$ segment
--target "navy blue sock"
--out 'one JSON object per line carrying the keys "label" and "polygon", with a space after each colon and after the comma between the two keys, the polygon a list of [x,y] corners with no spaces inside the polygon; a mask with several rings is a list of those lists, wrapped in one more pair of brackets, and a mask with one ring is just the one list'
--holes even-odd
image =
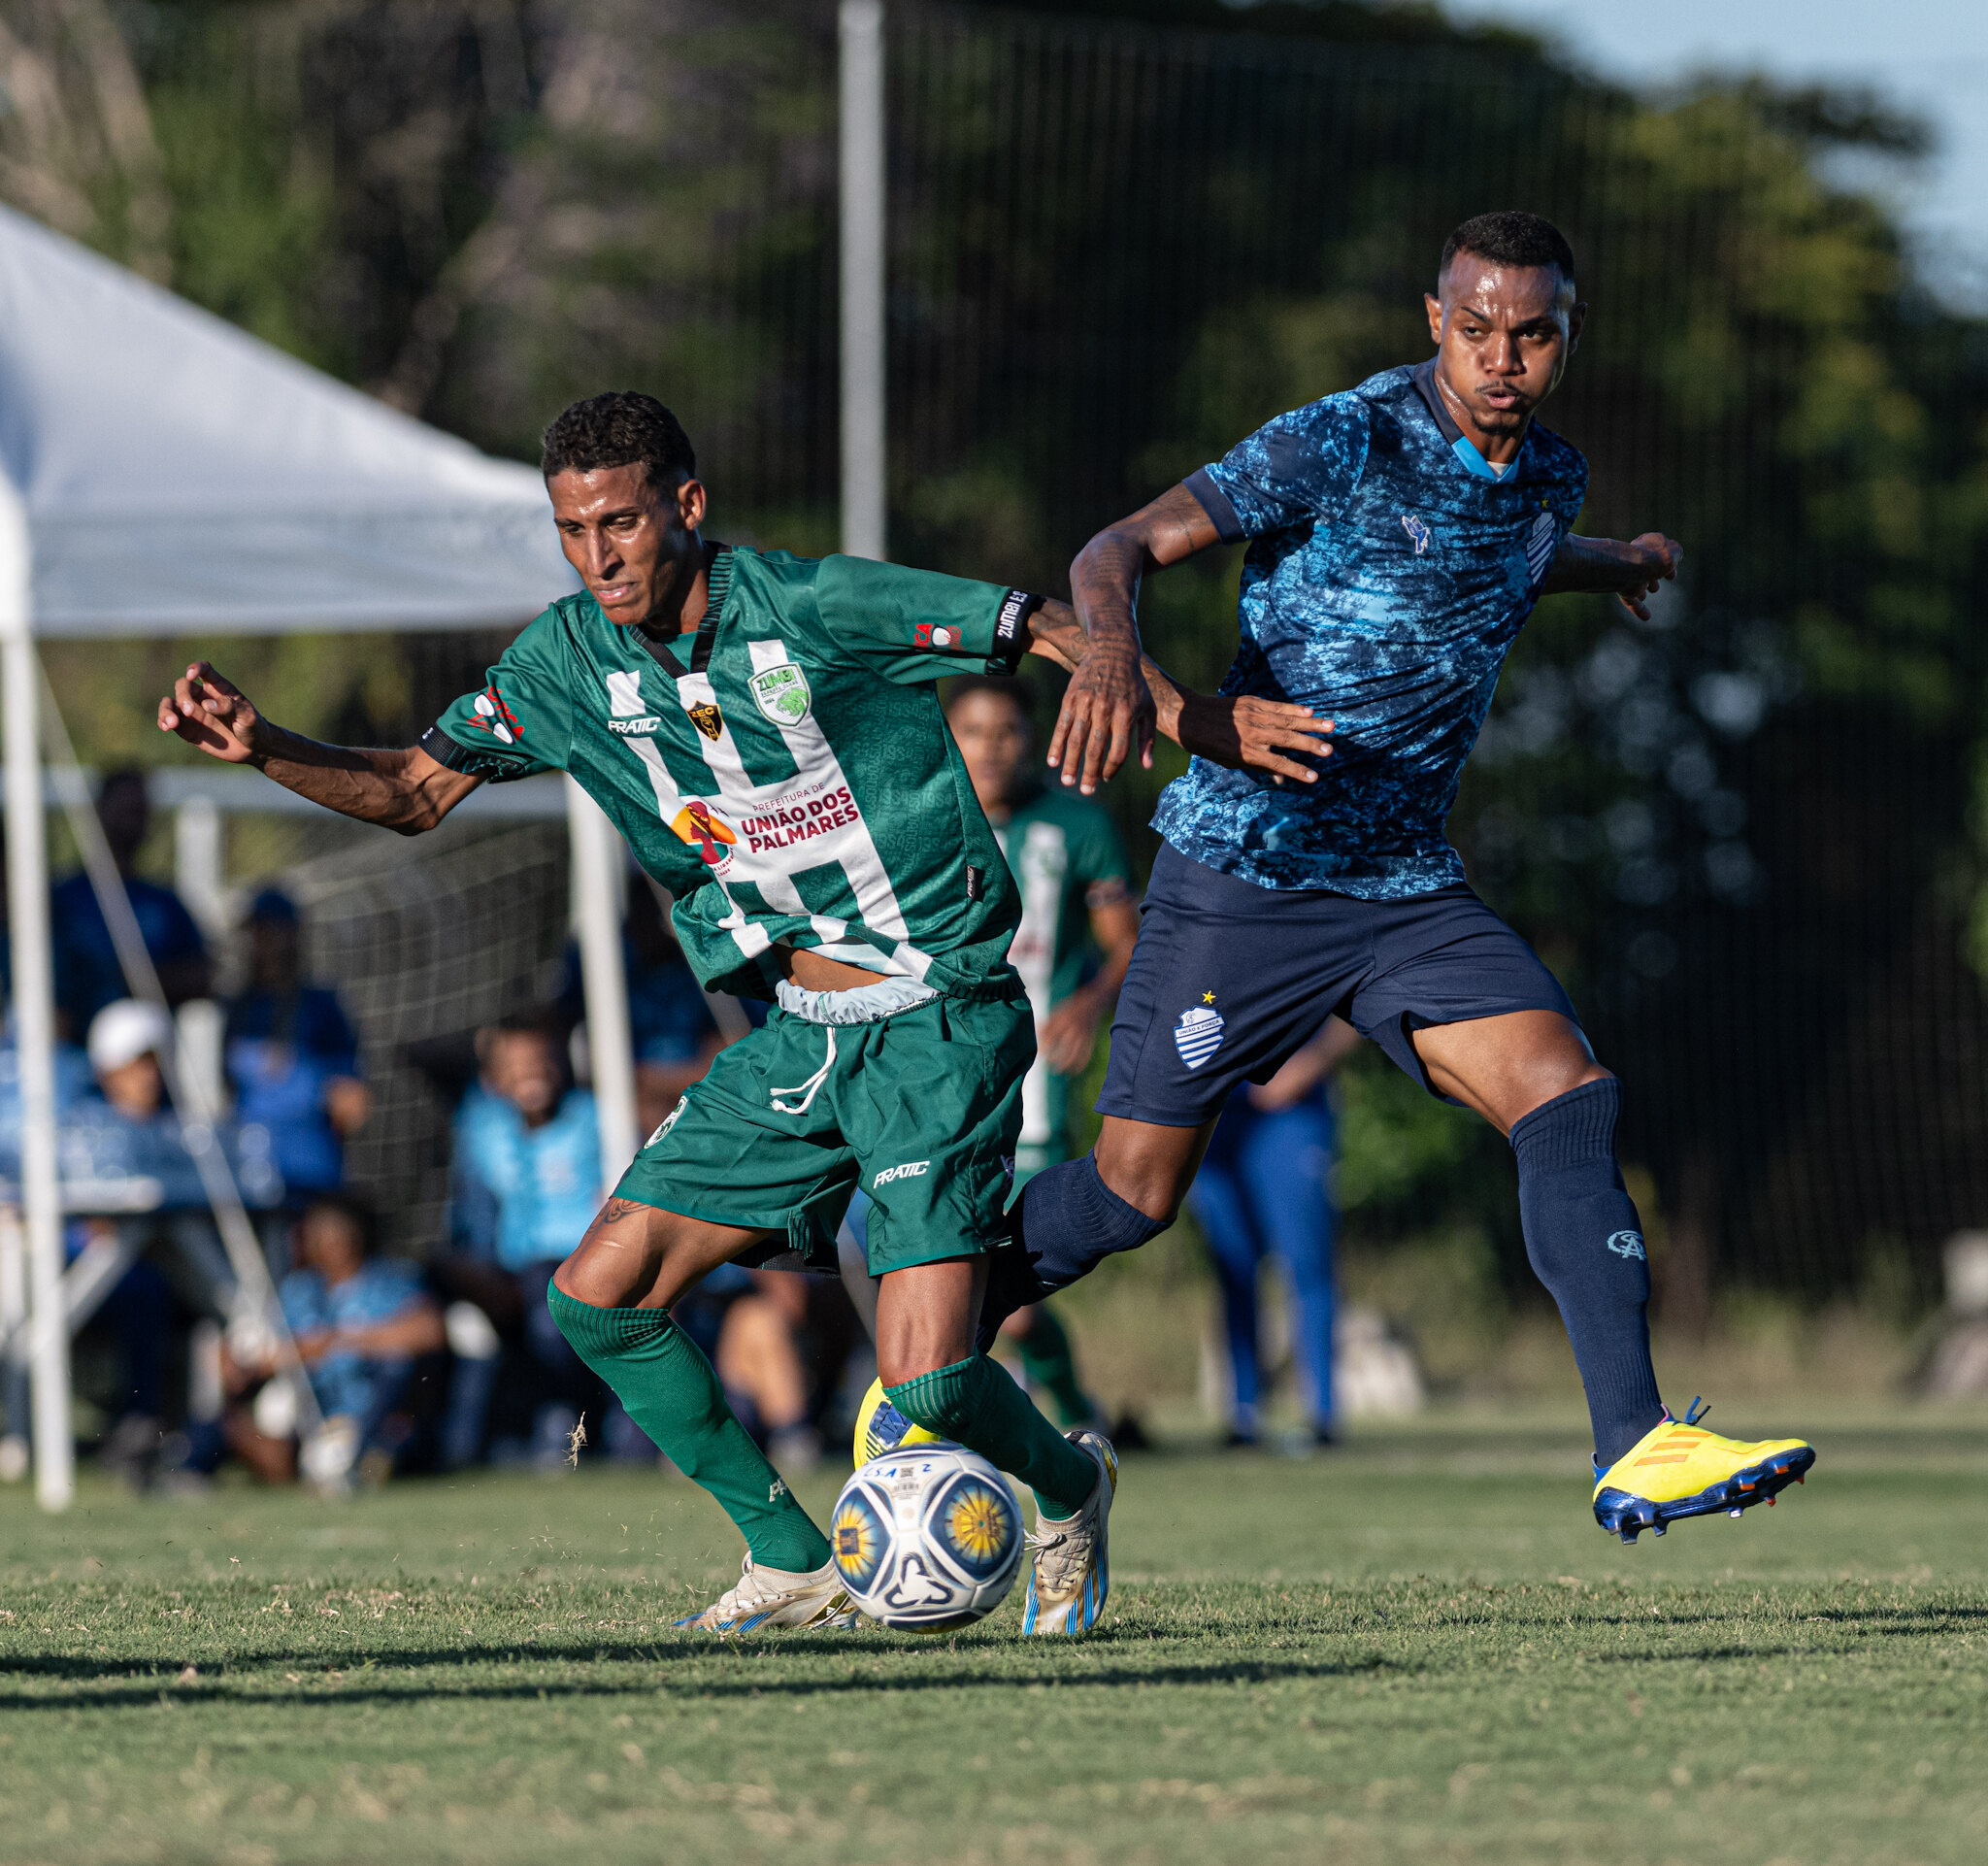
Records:
{"label": "navy blue sock", "polygon": [[1614,1134],[1621,1104],[1621,1083],[1612,1077],[1578,1087],[1536,1109],[1513,1126],[1509,1137],[1517,1161],[1522,1223],[1531,1265],[1556,1300],[1568,1330],[1589,1405],[1598,1460],[1604,1469],[1634,1446],[1660,1418],[1663,1409],[1650,1357],[1646,1315],[1650,1284],[1641,1222],[1624,1185],[1615,1156]]}
{"label": "navy blue sock", "polygon": [[1168,1228],[1168,1221],[1152,1219],[1110,1190],[1103,1182],[1091,1154],[1048,1168],[1029,1181],[1012,1212],[1015,1228],[1014,1244],[992,1254],[978,1333],[979,1351],[985,1352],[1006,1316],[1082,1278],[1109,1254],[1139,1248]]}

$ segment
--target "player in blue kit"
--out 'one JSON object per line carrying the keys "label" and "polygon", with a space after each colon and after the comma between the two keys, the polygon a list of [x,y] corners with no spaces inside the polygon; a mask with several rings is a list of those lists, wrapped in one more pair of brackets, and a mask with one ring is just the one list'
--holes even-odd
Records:
{"label": "player in blue kit", "polygon": [[1141,1245],[1171,1223],[1235,1084],[1265,1082],[1337,1012],[1434,1093],[1477,1111],[1512,1142],[1528,1254],[1567,1322],[1595,1429],[1596,1517],[1626,1540],[1680,1517],[1749,1507],[1800,1480],[1815,1456],[1806,1443],[1728,1441],[1669,1414],[1648,1353],[1646,1248],[1614,1155],[1621,1084],[1596,1061],[1567,995],[1530,948],[1473,892],[1443,828],[1508,650],[1539,596],[1555,591],[1613,591],[1636,615],[1683,553],[1656,532],[1627,544],[1572,537],[1588,478],[1581,454],[1532,419],[1572,357],[1585,318],[1568,242],[1536,215],[1499,212],[1465,222],[1447,241],[1427,311],[1437,354],[1280,417],[1090,544],[1073,565],[1073,599],[1091,645],[1068,690],[1049,759],[1089,792],[1180,703],[1162,676],[1143,677],[1134,609],[1142,575],[1219,544],[1249,543],[1240,595],[1241,650],[1222,686],[1276,749],[1255,770],[1225,770],[1200,758],[1164,792],[1154,825],[1165,835],[1115,1019],[1097,1149],[1030,1182],[1017,1208],[1017,1249],[1001,1253],[980,1323],[1079,1278],[1107,1254]]}

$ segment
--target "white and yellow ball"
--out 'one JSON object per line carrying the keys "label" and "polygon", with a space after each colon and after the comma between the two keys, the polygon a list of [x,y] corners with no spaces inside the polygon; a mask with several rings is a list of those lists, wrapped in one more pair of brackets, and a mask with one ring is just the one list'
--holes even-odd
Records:
{"label": "white and yellow ball", "polygon": [[926,1434],[926,1444],[905,1445],[861,1465],[845,1485],[831,1517],[832,1559],[854,1604],[863,1614],[898,1631],[938,1633],[970,1624],[991,1613],[1011,1590],[1020,1569],[1025,1540],[1020,1507],[1007,1480],[978,1453]]}

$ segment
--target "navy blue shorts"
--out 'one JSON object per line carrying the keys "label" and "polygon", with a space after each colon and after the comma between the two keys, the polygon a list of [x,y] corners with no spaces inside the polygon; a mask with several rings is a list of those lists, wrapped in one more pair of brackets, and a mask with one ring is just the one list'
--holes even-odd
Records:
{"label": "navy blue shorts", "polygon": [[1567,994],[1525,941],[1464,884],[1403,900],[1364,900],[1325,890],[1272,889],[1212,870],[1164,844],[1154,865],[1135,951],[1118,1002],[1100,1114],[1162,1124],[1192,1126],[1217,1114],[1239,1082],[1264,1083],[1336,1013],[1383,1049],[1403,1070],[1435,1092],[1409,1040],[1417,1028],[1535,1009],[1576,1017]]}

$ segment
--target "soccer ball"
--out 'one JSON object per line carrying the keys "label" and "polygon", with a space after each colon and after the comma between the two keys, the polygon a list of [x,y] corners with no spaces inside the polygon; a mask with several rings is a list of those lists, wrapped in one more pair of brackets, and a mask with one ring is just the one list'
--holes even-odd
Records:
{"label": "soccer ball", "polygon": [[887,1626],[909,1632],[941,1632],[967,1625],[992,1613],[1012,1587],[1021,1564],[1024,1541],[1021,1512],[1011,1485],[987,1460],[954,1443],[936,1441],[903,1449],[861,1465],[842,1490],[832,1517],[831,1542],[837,1572],[858,1610]]}
{"label": "soccer ball", "polygon": [[853,1435],[852,1463],[858,1468],[902,1447],[941,1443],[939,1435],[911,1421],[887,1399],[880,1380],[875,1380],[866,1392],[857,1415]]}

